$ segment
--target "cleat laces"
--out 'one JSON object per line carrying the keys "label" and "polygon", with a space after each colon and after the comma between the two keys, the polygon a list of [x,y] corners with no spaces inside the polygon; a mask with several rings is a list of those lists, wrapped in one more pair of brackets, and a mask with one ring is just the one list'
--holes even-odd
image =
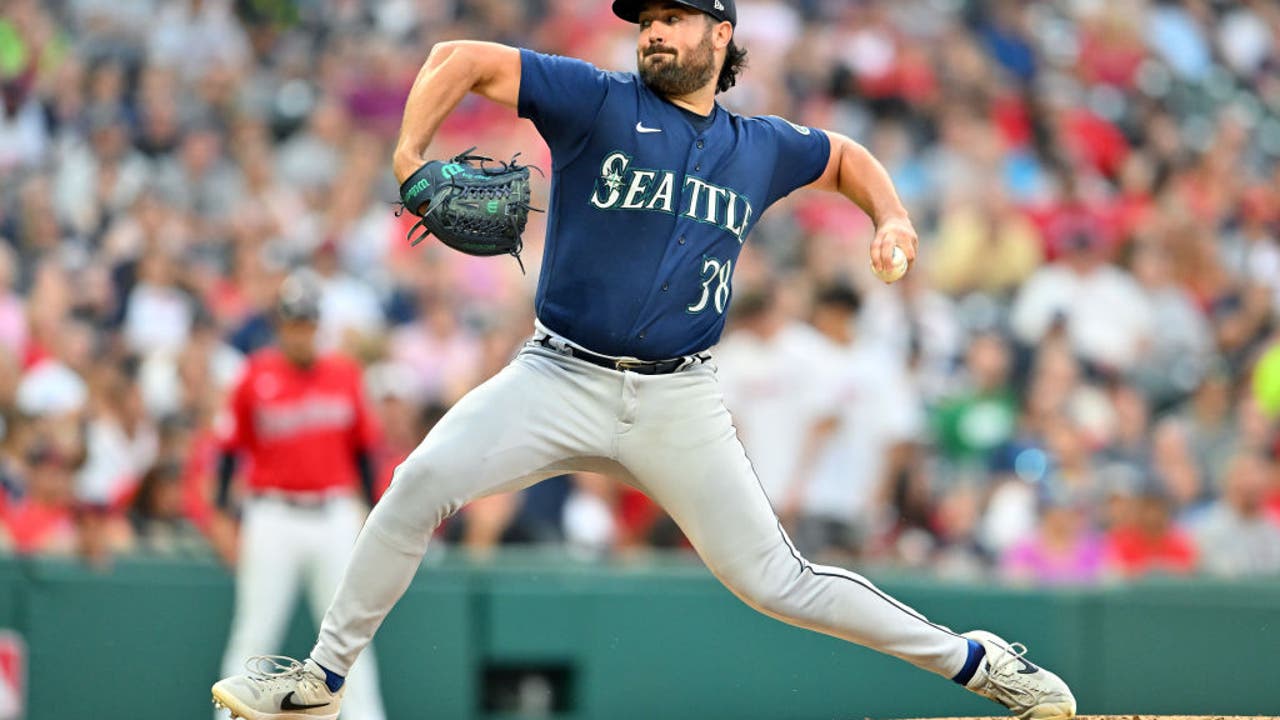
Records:
{"label": "cleat laces", "polygon": [[[1038,699],[1036,693],[1024,683],[1016,672],[1007,672],[1010,665],[1021,665],[1028,650],[1022,643],[1015,642],[1004,648],[1002,656],[997,660],[988,659],[988,668],[983,689],[984,693],[1008,706],[1030,707],[1035,705]],[[1001,682],[995,680],[995,675],[999,675]]]}
{"label": "cleat laces", "polygon": [[320,680],[307,672],[303,663],[290,657],[277,655],[258,655],[249,657],[245,664],[246,672],[250,678],[268,690],[273,690],[285,687],[291,683],[296,684],[310,683],[314,685],[323,684]]}
{"label": "cleat laces", "polygon": [[993,664],[993,667],[998,670],[1002,670],[1005,666],[1019,661],[1023,659],[1028,651],[1025,645],[1019,642],[1013,642],[1005,649],[1005,653],[998,663]]}

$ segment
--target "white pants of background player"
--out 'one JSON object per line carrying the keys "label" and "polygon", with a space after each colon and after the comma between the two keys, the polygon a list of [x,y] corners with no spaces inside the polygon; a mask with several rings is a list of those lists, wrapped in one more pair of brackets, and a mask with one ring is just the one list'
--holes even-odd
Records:
{"label": "white pants of background player", "polygon": [[[318,623],[337,589],[365,515],[361,505],[354,497],[334,497],[318,507],[299,507],[273,497],[254,498],[245,503],[242,519],[234,617],[222,667],[223,677],[243,672],[244,661],[251,655],[273,652],[282,645],[300,589],[306,588],[310,608]],[[342,710],[343,720],[386,720],[378,686],[376,662],[372,652],[366,652],[356,666],[348,683]],[[228,712],[224,710],[215,713],[215,718],[228,718]]]}
{"label": "white pants of background player", "polygon": [[526,346],[507,368],[468,394],[445,416],[395,472],[390,489],[373,510],[357,542],[347,572],[323,622],[312,658],[338,674],[350,667],[413,578],[435,526],[467,502],[489,494],[522,488],[544,478],[576,470],[604,472],[623,478],[645,492],[671,515],[714,575],[748,605],[775,618],[879,650],[946,677],[957,675],[967,659],[968,642],[883,593],[859,575],[837,568],[813,565],[800,556],[782,529],[740,443],[722,398],[713,363],[697,364],[674,374],[651,376],[605,369],[539,346]]}

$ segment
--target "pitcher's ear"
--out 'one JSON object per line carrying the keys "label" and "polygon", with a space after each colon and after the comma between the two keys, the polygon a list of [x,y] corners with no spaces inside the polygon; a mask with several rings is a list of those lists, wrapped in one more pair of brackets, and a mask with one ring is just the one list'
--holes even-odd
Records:
{"label": "pitcher's ear", "polygon": [[721,49],[727,48],[733,37],[734,31],[733,26],[727,21],[720,21],[714,31],[714,48]]}

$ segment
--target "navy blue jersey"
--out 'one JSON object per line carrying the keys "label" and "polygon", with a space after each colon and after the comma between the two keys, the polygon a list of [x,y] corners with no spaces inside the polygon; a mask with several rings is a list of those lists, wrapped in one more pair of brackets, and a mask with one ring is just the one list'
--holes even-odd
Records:
{"label": "navy blue jersey", "polygon": [[679,108],[653,92],[634,74],[606,73],[583,61],[523,51],[518,106],[520,116],[531,119],[551,149],[553,164],[546,242],[535,306],[537,317],[550,329],[596,353],[660,360],[703,351],[719,340],[730,298],[732,274],[744,239],[765,209],[792,191],[819,178],[831,154],[829,140],[823,132],[773,117],[741,117],[718,106],[705,118]]}

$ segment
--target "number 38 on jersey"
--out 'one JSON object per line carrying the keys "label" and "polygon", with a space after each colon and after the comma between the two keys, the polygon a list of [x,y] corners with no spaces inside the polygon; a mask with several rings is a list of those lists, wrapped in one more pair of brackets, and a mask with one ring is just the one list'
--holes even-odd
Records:
{"label": "number 38 on jersey", "polygon": [[686,310],[690,313],[701,313],[711,305],[717,314],[722,314],[727,306],[731,291],[732,259],[720,260],[716,258],[703,256],[701,272],[702,276],[701,295],[697,301],[687,306]]}

